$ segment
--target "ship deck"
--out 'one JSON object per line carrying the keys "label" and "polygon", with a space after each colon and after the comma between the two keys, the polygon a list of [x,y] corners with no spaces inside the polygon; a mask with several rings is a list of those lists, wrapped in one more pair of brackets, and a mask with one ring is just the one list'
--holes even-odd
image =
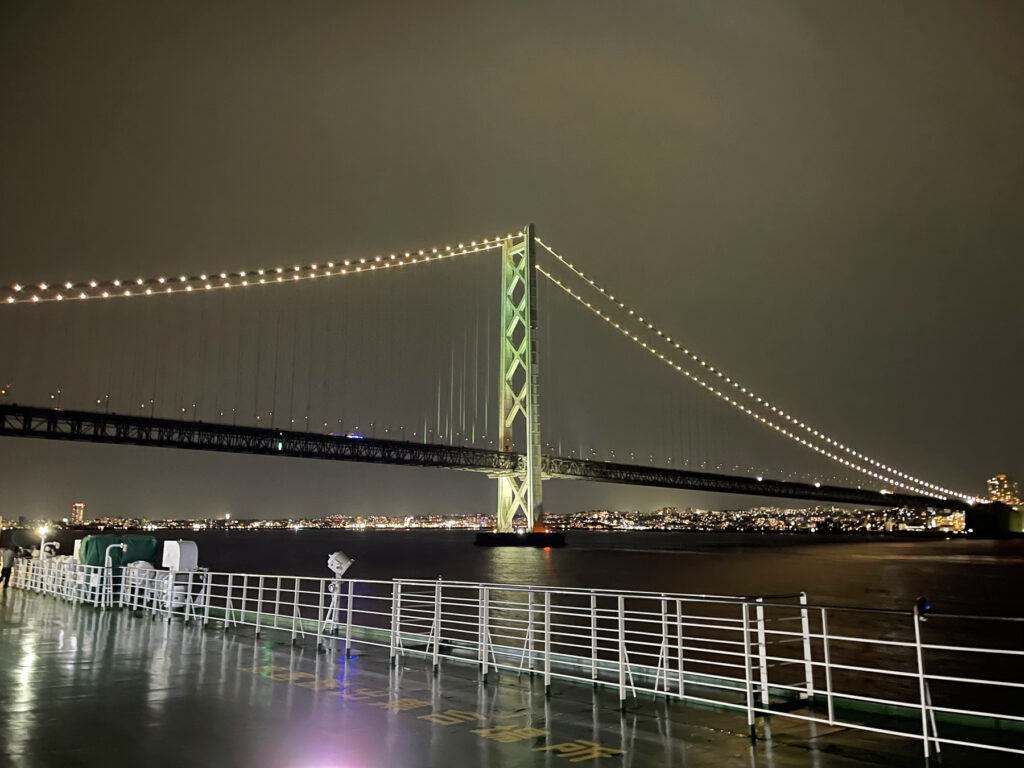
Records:
{"label": "ship deck", "polygon": [[[392,668],[386,649],[358,647],[352,658],[308,644],[293,646],[287,636],[268,632],[257,639],[251,628],[226,630],[213,623],[206,628],[123,611],[105,611],[9,588],[0,599],[0,766],[191,766],[301,768],[344,768],[442,766],[747,766],[814,766],[828,768],[922,764],[920,742],[817,726],[780,718],[758,724],[758,739],[751,741],[742,715],[642,696],[620,712],[615,691],[566,682],[556,684],[548,698],[541,680],[513,673],[491,674],[485,684],[472,664],[445,663],[435,675],[428,660],[408,655]],[[1011,764],[1004,756],[971,750],[943,750],[944,766]]]}

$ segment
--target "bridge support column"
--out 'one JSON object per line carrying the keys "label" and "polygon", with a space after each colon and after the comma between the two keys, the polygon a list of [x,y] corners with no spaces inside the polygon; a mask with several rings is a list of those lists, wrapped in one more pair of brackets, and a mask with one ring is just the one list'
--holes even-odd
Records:
{"label": "bridge support column", "polygon": [[524,424],[526,464],[517,474],[498,477],[497,527],[500,532],[513,531],[513,520],[520,511],[525,518],[528,531],[542,528],[543,516],[538,371],[537,355],[534,343],[537,326],[537,299],[534,226],[530,223],[522,234],[505,240],[502,249],[501,342],[499,389],[499,446],[502,451],[512,451],[515,447],[514,429],[520,422]]}

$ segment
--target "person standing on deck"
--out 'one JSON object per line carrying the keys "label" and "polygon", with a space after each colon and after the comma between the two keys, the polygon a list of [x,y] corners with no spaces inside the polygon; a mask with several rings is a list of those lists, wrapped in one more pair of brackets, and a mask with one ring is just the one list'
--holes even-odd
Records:
{"label": "person standing on deck", "polygon": [[14,550],[7,548],[2,548],[0,551],[0,565],[2,565],[2,570],[0,570],[0,579],[3,583],[3,590],[8,587],[12,571],[15,555]]}

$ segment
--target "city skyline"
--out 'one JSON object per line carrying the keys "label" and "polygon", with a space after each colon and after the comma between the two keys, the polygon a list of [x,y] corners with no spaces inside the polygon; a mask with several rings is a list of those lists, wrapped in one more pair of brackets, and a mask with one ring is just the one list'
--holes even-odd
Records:
{"label": "city skyline", "polygon": [[[885,508],[861,509],[849,506],[827,505],[784,507],[775,505],[744,508],[711,509],[666,507],[647,511],[594,509],[551,515],[545,521],[550,530],[657,531],[792,533],[969,533],[963,513],[923,508]],[[329,513],[319,517],[294,517],[269,520],[238,518],[227,513],[213,517],[169,519],[99,517],[76,522],[68,518],[31,520],[0,521],[0,529],[13,527],[48,531],[50,537],[61,530],[74,531],[93,530],[99,532],[119,530],[151,532],[161,530],[203,531],[208,529],[242,531],[293,529],[365,530],[492,530],[496,524],[495,514],[407,515],[368,514],[364,515]]]}

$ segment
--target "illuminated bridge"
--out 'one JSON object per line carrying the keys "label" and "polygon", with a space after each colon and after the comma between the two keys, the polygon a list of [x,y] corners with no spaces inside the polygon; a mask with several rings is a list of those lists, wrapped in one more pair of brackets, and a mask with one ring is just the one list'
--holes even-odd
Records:
{"label": "illuminated bridge", "polygon": [[[572,479],[875,506],[909,506],[964,510],[983,500],[875,458],[789,412],[716,367],[535,236],[532,224],[518,232],[449,246],[299,264],[125,278],[36,280],[13,283],[2,293],[5,336],[11,341],[0,399],[0,435],[468,470],[486,473],[498,482],[498,529],[535,528],[544,522],[543,479]],[[545,431],[541,431],[541,371],[545,382]]]}

